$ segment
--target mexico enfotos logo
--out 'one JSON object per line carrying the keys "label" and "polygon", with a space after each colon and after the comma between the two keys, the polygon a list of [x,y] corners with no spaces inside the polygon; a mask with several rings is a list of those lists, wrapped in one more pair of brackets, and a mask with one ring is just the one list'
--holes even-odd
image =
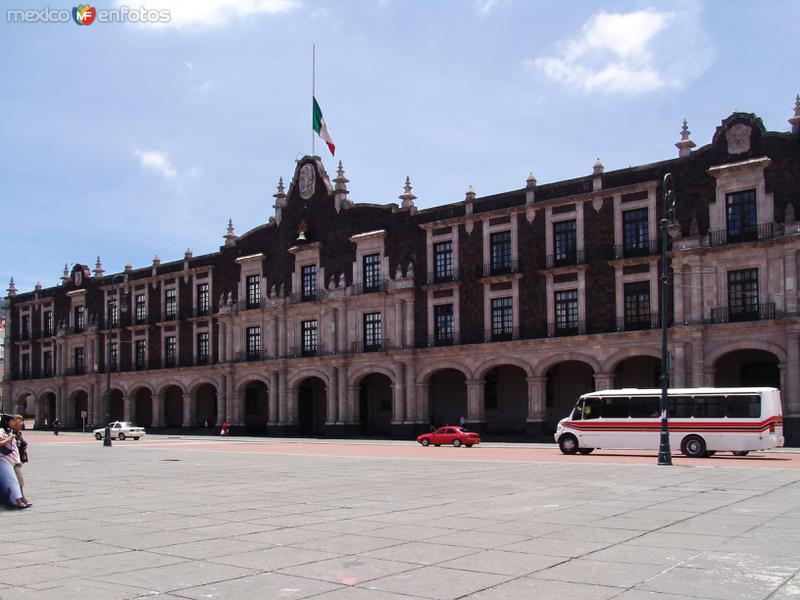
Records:
{"label": "mexico enfotos logo", "polygon": [[87,4],[80,4],[71,9],[53,8],[48,6],[38,9],[7,9],[7,23],[66,23],[73,22],[80,26],[88,26],[96,22],[101,23],[163,24],[171,21],[171,11],[167,9],[149,9],[144,6],[135,7],[123,6],[113,9],[98,9]]}

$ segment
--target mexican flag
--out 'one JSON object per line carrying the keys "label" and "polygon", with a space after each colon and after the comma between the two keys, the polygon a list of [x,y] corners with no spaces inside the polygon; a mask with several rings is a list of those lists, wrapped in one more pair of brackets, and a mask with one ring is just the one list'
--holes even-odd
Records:
{"label": "mexican flag", "polygon": [[314,130],[326,143],[333,157],[335,151],[335,146],[329,133],[321,110],[316,100],[316,98],[312,97],[313,101],[313,112],[312,125]]}

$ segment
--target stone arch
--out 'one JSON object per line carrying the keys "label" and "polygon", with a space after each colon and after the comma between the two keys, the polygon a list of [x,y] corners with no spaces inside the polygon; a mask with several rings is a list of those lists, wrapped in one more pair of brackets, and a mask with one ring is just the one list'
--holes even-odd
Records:
{"label": "stone arch", "polygon": [[419,370],[417,374],[417,383],[429,383],[430,377],[439,371],[450,369],[460,371],[467,380],[472,379],[472,370],[461,362],[450,360],[436,361],[432,364]]}
{"label": "stone arch", "polygon": [[290,387],[292,396],[296,399],[297,420],[300,426],[300,432],[305,435],[311,435],[315,436],[324,434],[329,392],[328,378],[320,371],[313,369],[305,369],[299,376],[293,379]]}
{"label": "stone arch", "polygon": [[397,374],[391,369],[387,367],[378,365],[364,365],[349,373],[349,386],[358,386],[365,377],[376,373],[388,377],[393,386],[398,379]]}
{"label": "stone arch", "polygon": [[287,383],[289,390],[294,390],[306,379],[315,377],[321,380],[329,390],[330,388],[330,381],[328,376],[323,370],[312,368],[304,368],[296,374],[288,379]]}
{"label": "stone arch", "polygon": [[13,403],[15,407],[25,400],[29,396],[31,396],[37,400],[42,396],[43,396],[45,392],[41,392],[40,394],[36,394],[32,388],[24,388],[16,393],[14,398]]}
{"label": "stone arch", "polygon": [[186,391],[183,384],[174,380],[170,380],[159,385],[157,394],[154,398],[154,410],[161,424],[168,427],[180,427],[184,425],[184,404],[188,401],[186,397]]}
{"label": "stone arch", "polygon": [[536,375],[544,377],[552,367],[560,363],[572,361],[585,363],[592,368],[594,373],[600,373],[604,372],[601,365],[598,360],[591,356],[583,353],[575,352],[567,352],[553,355],[538,363],[535,368]]}
{"label": "stone arch", "polygon": [[213,386],[218,390],[220,389],[220,382],[210,377],[202,377],[192,381],[187,390],[188,393],[193,396],[202,385],[209,384]]}
{"label": "stone arch", "polygon": [[81,423],[81,412],[89,410],[90,397],[88,387],[80,385],[70,389],[67,398],[67,402],[66,415],[62,415],[61,420],[64,425],[69,426],[79,426]]}
{"label": "stone arch", "polygon": [[36,410],[35,429],[42,429],[50,427],[56,414],[56,407],[58,395],[56,389],[51,387],[45,387],[40,393],[36,400]]}
{"label": "stone arch", "polygon": [[579,353],[568,353],[563,355],[558,355],[544,363],[546,367],[541,372],[545,382],[545,409],[547,425],[550,430],[554,430],[559,420],[566,416],[571,411],[580,395],[594,390],[596,385],[595,378],[598,373],[599,362],[594,359]]}
{"label": "stone arch", "polygon": [[714,349],[706,354],[704,359],[706,368],[712,368],[720,358],[727,354],[741,350],[762,350],[770,353],[776,356],[780,365],[785,365],[787,360],[786,353],[782,347],[776,344],[756,339],[748,339],[724,344]]}
{"label": "stone arch", "polygon": [[394,381],[393,374],[390,369],[375,367],[366,373],[360,372],[351,381],[358,395],[358,415],[361,425],[361,430],[364,435],[387,436],[391,433],[391,426],[394,403]]}
{"label": "stone arch", "polygon": [[458,425],[462,417],[465,418],[469,415],[467,383],[470,379],[470,370],[453,366],[459,363],[446,363],[437,364],[437,368],[423,374],[425,383],[423,387],[423,417],[436,427],[446,425]]}
{"label": "stone arch", "polygon": [[185,384],[180,381],[171,379],[158,383],[156,388],[149,384],[135,384],[131,386],[131,392],[138,391],[138,387],[148,387],[153,395],[154,396],[161,396],[171,387],[178,387],[183,395],[185,396],[187,392]]}
{"label": "stone arch", "polygon": [[527,361],[512,357],[503,358],[501,357],[497,357],[486,360],[475,369],[475,379],[483,379],[493,368],[505,365],[512,365],[520,368],[525,372],[527,377],[531,377],[534,376],[534,369]]}
{"label": "stone arch", "polygon": [[483,393],[479,395],[482,406],[478,407],[487,432],[502,433],[524,433],[526,429],[529,410],[529,388],[528,381],[531,376],[530,368],[526,369],[522,361],[497,359],[476,372],[480,374],[480,383]]}
{"label": "stone arch", "polygon": [[[208,424],[220,424],[219,419],[220,387],[219,382],[209,377],[201,377],[191,383],[188,387],[189,415],[189,424],[210,422]],[[206,393],[206,386],[210,386],[213,390],[213,395]]]}
{"label": "stone arch", "polygon": [[239,419],[246,429],[248,435],[262,435],[266,433],[267,426],[269,419],[269,403],[276,400],[268,378],[258,374],[248,374],[243,376],[236,389],[235,397],[237,405],[234,413],[239,415]]}
{"label": "stone arch", "polygon": [[615,353],[604,361],[604,367],[602,372],[613,373],[620,363],[629,358],[644,356],[661,360],[661,352],[660,348],[646,347],[641,348],[625,348]]}
{"label": "stone arch", "polygon": [[[260,374],[252,373],[254,374],[245,374],[240,377],[240,381],[236,385],[235,392],[237,395],[244,394],[247,385],[255,381],[262,382],[269,391],[271,387],[269,378]],[[218,385],[214,386],[219,389]],[[208,384],[212,382],[204,382]]]}

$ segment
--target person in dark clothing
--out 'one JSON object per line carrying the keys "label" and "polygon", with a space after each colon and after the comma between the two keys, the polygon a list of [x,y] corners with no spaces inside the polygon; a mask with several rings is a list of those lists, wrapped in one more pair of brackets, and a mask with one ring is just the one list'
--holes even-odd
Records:
{"label": "person in dark clothing", "polygon": [[59,419],[55,418],[52,423],[54,435],[58,437],[59,431],[59,429],[61,424]]}

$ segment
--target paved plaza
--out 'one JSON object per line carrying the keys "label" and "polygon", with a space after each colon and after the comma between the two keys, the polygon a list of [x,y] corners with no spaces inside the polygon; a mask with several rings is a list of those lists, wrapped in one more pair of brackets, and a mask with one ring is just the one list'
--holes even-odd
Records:
{"label": "paved plaza", "polygon": [[150,436],[140,441],[115,442],[111,450],[78,433],[54,436],[29,432],[32,462],[25,467],[33,509],[3,512],[0,600],[117,600],[139,598],[249,600],[312,598],[322,600],[494,599],[623,600],[753,599],[790,600],[800,599],[800,455],[784,452],[760,453],[753,458],[692,461],[677,458],[673,468],[655,466],[655,452],[562,457],[552,447],[488,444],[470,449],[424,448],[408,442],[300,442],[293,440],[193,439]]}

